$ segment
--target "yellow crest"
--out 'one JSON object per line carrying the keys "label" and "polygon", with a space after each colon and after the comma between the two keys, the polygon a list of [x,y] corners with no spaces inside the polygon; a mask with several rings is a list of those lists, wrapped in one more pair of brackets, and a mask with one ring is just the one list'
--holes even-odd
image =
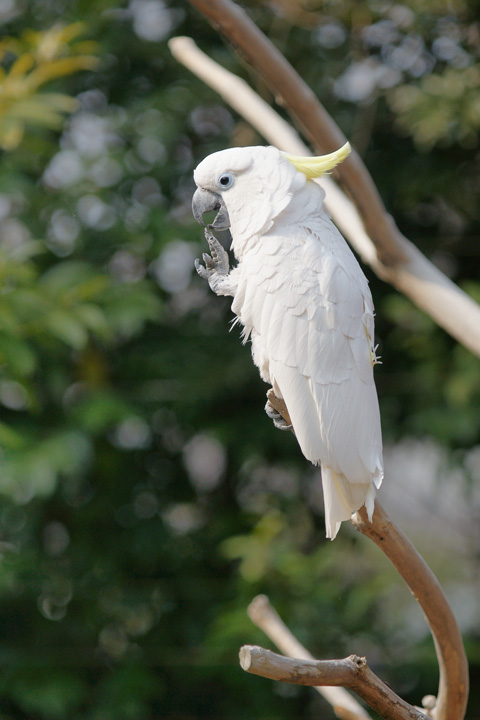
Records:
{"label": "yellow crest", "polygon": [[348,157],[351,151],[351,146],[348,142],[338,150],[326,155],[313,157],[303,156],[296,156],[285,154],[286,159],[293,164],[295,168],[304,174],[310,180],[314,179],[331,170]]}

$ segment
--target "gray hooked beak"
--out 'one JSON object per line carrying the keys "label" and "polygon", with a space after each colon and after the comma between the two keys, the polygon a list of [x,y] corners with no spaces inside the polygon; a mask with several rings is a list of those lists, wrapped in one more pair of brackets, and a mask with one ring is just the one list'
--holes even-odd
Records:
{"label": "gray hooked beak", "polygon": [[192,211],[195,218],[201,225],[205,225],[203,215],[208,212],[214,210],[219,210],[213,222],[209,224],[209,227],[219,230],[229,229],[230,223],[227,209],[221,196],[208,190],[202,188],[198,188],[193,195],[192,204]]}

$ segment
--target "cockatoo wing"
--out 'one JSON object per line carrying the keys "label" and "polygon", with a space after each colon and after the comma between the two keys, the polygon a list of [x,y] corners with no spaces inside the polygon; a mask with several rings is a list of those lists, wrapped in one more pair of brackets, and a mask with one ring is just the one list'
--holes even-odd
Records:
{"label": "cockatoo wing", "polygon": [[374,485],[378,487],[383,477],[381,432],[378,402],[373,379],[374,350],[373,345],[373,306],[367,281],[346,242],[326,215],[322,211],[309,219],[308,226],[295,224],[280,226],[251,243],[243,258],[239,284],[232,307],[244,326],[245,337],[251,337],[253,357],[264,379],[271,383],[277,395],[285,400],[299,444],[305,456],[313,463],[321,463],[328,535],[334,538],[341,522],[366,502],[370,513],[373,509]]}

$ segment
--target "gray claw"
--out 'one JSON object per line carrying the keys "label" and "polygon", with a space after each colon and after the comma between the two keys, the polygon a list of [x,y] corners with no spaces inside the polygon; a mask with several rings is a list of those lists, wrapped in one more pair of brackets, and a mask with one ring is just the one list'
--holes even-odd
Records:
{"label": "gray claw", "polygon": [[196,271],[197,271],[198,275],[204,279],[208,280],[209,274],[208,276],[208,271],[205,267],[201,265],[199,259],[195,259],[195,263],[194,261]]}
{"label": "gray claw", "polygon": [[207,269],[209,269],[215,271],[215,261],[207,253],[203,253],[202,256],[204,262]]}
{"label": "gray claw", "polygon": [[195,267],[197,272],[203,279],[207,279],[212,288],[215,283],[215,279],[218,283],[219,276],[226,276],[229,272],[229,258],[227,253],[219,242],[207,227],[205,230],[205,237],[209,245],[211,256],[204,252],[202,256],[205,266],[201,265],[198,259],[195,260]]}
{"label": "gray claw", "polygon": [[274,425],[277,429],[284,430],[292,430],[293,426],[286,421],[283,417],[273,406],[268,400],[265,406],[265,411],[268,417],[272,420]]}
{"label": "gray claw", "polygon": [[209,246],[211,254],[211,258],[210,260],[211,264],[220,275],[227,275],[229,271],[229,258],[227,253],[217,239],[208,228],[205,228],[205,237]]}

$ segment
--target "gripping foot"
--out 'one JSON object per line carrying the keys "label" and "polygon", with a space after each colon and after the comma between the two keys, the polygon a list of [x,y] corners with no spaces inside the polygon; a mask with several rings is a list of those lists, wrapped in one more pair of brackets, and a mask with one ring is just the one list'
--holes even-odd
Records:
{"label": "gripping foot", "polygon": [[[273,420],[273,424],[280,430],[293,430],[293,426],[292,423],[285,419],[285,415],[289,417],[286,405],[281,399],[276,396],[272,389],[267,392],[267,403],[265,406],[265,411],[270,419]],[[281,411],[281,410],[283,410],[283,415]]]}

